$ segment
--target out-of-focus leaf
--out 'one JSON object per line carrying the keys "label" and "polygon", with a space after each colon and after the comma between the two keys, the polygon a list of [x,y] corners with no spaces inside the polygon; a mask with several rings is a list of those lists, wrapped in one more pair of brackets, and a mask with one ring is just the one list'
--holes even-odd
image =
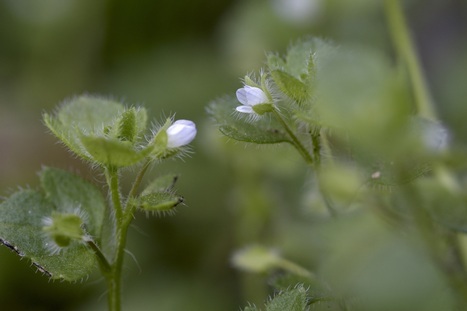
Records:
{"label": "out-of-focus leaf", "polygon": [[421,197],[424,206],[429,212],[435,221],[451,229],[462,232],[467,233],[467,196],[463,193],[458,193],[447,188],[436,179],[427,177],[421,179],[416,182],[416,185]]}
{"label": "out-of-focus leaf", "polygon": [[289,289],[281,292],[270,301],[266,306],[266,311],[302,311],[306,310],[307,306],[307,290],[301,285],[299,285],[293,289]]}

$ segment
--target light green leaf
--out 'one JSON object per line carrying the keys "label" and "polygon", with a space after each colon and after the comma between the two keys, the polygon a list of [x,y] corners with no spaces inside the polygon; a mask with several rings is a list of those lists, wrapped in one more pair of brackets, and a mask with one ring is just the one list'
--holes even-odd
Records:
{"label": "light green leaf", "polygon": [[266,309],[268,311],[302,311],[306,310],[307,306],[307,290],[302,286],[300,285],[295,288],[287,290],[280,293],[276,296],[267,304]]}
{"label": "light green leaf", "polygon": [[218,123],[220,131],[225,135],[236,140],[260,144],[269,144],[285,142],[291,142],[287,135],[282,129],[281,125],[267,115],[253,119],[248,119],[249,116],[240,115],[235,112],[235,107],[241,104],[231,97],[226,97],[213,102],[208,108],[208,112]]}
{"label": "light green leaf", "polygon": [[461,232],[467,233],[467,195],[447,188],[438,180],[429,177],[418,180],[415,184],[420,194],[424,206],[428,211],[434,220],[448,228]]}
{"label": "light green leaf", "polygon": [[103,137],[91,136],[82,136],[81,141],[84,147],[94,161],[104,166],[109,166],[124,167],[134,165],[150,154],[150,148],[148,148],[137,150],[131,142]]}
{"label": "light green leaf", "polygon": [[156,192],[164,192],[171,191],[173,188],[178,178],[178,176],[173,174],[168,174],[166,175],[160,176],[155,179],[142,191],[142,195],[145,195]]}
{"label": "light green leaf", "polygon": [[105,130],[112,126],[116,119],[124,110],[124,106],[119,103],[101,98],[84,95],[86,96],[77,97],[63,103],[53,116],[46,113],[43,116],[44,123],[58,139],[62,141],[69,149],[81,158],[88,161],[92,159],[80,141],[83,134],[98,134],[102,135]]}
{"label": "light green leaf", "polygon": [[296,78],[285,72],[281,70],[272,70],[271,75],[274,81],[281,91],[289,97],[300,103],[306,100],[310,97],[310,91],[309,87],[302,82]]}
{"label": "light green leaf", "polygon": [[86,277],[92,270],[95,265],[95,261],[94,254],[83,244],[74,243],[64,250],[59,254],[52,255],[49,248],[48,243],[51,243],[42,229],[43,225],[43,218],[49,216],[56,208],[42,193],[32,190],[23,190],[14,194],[0,205],[0,213],[2,216],[0,222],[0,242],[10,248],[20,256],[28,258],[37,269],[53,279],[61,279],[69,281],[79,280]]}
{"label": "light green leaf", "polygon": [[294,100],[299,103],[303,103],[310,99],[313,93],[314,87],[315,70],[314,59],[314,53],[317,47],[324,42],[317,39],[310,38],[294,44],[289,48],[284,60],[275,54],[270,54],[266,57],[271,76],[275,83],[283,93]]}
{"label": "light green leaf", "polygon": [[183,202],[183,198],[182,197],[170,192],[156,192],[158,193],[153,193],[141,196],[133,203],[143,210],[150,212],[169,212],[173,210],[176,206]]}

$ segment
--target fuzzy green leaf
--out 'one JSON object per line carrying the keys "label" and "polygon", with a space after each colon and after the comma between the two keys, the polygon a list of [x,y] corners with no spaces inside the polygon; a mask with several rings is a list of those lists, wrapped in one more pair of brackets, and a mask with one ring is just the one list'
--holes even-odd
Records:
{"label": "fuzzy green leaf", "polygon": [[170,192],[156,192],[158,193],[153,193],[141,196],[132,204],[136,204],[140,208],[145,211],[152,212],[169,212],[175,208],[178,205],[184,201],[182,197]]}
{"label": "fuzzy green leaf", "polygon": [[50,244],[53,243],[44,230],[44,218],[49,217],[55,212],[62,213],[73,213],[77,208],[83,216],[83,221],[87,232],[97,240],[99,239],[105,210],[105,202],[103,196],[96,187],[77,176],[68,172],[53,168],[44,168],[40,174],[41,184],[43,192],[28,190],[18,191],[0,205],[0,213],[2,217],[0,223],[0,241],[19,255],[30,259],[34,266],[51,278],[72,281],[84,278],[91,272],[95,265],[94,254],[84,244],[72,243],[69,247],[62,249],[61,254],[52,254]]}
{"label": "fuzzy green leaf", "polygon": [[102,165],[109,166],[124,167],[134,165],[149,155],[151,149],[147,148],[138,151],[131,142],[103,137],[87,136],[82,136],[81,139],[82,144],[93,160]]}
{"label": "fuzzy green leaf", "polygon": [[249,116],[239,115],[235,112],[235,107],[241,105],[233,97],[226,97],[213,102],[208,108],[208,113],[218,122],[220,131],[225,135],[236,140],[260,144],[271,144],[285,142],[291,142],[287,135],[282,129],[281,125],[276,122],[267,115],[251,120],[248,119]]}
{"label": "fuzzy green leaf", "polygon": [[0,213],[2,217],[0,221],[0,242],[14,251],[20,256],[28,258],[37,269],[53,279],[61,279],[69,281],[79,280],[86,277],[91,271],[95,265],[95,259],[93,254],[85,245],[76,243],[71,245],[59,254],[52,255],[49,248],[48,243],[51,243],[43,231],[43,218],[51,215],[52,211],[57,209],[42,193],[31,190],[24,190],[14,194],[7,200],[0,204]]}
{"label": "fuzzy green leaf", "polygon": [[306,85],[296,78],[285,72],[281,70],[272,70],[271,75],[274,81],[281,91],[289,97],[300,103],[306,100],[310,97],[310,90]]}
{"label": "fuzzy green leaf", "polygon": [[283,93],[299,103],[302,103],[310,99],[313,93],[315,72],[314,57],[314,52],[319,45],[324,43],[317,39],[309,39],[297,42],[289,48],[284,60],[275,54],[269,54],[267,57],[267,61],[271,76],[275,83]]}
{"label": "fuzzy green leaf", "polygon": [[179,176],[171,174],[167,174],[167,175],[160,176],[155,179],[142,191],[142,195],[145,195],[156,192],[167,192],[172,190]]}
{"label": "fuzzy green leaf", "polygon": [[448,228],[465,233],[467,232],[467,195],[464,193],[451,190],[434,178],[422,178],[416,182],[416,186],[418,189],[422,198],[423,205],[428,211],[434,220]]}
{"label": "fuzzy green leaf", "polygon": [[306,310],[307,306],[307,290],[302,286],[300,285],[295,288],[287,290],[280,293],[276,296],[267,304],[266,309],[268,311],[302,311]]}
{"label": "fuzzy green leaf", "polygon": [[87,218],[86,229],[93,237],[98,238],[101,236],[101,229],[103,221],[105,208],[105,201],[100,191],[93,185],[79,177],[66,171],[54,168],[44,168],[40,174],[41,183],[47,198],[55,206],[58,211],[69,211],[77,207],[84,212]]}
{"label": "fuzzy green leaf", "polygon": [[92,160],[84,147],[81,142],[81,136],[84,134],[101,134],[110,127],[111,127],[115,120],[124,110],[124,106],[119,103],[101,98],[89,96],[85,96],[77,97],[63,103],[54,115],[44,114],[43,117],[44,122],[54,135],[66,145],[69,149],[80,157],[86,160]]}

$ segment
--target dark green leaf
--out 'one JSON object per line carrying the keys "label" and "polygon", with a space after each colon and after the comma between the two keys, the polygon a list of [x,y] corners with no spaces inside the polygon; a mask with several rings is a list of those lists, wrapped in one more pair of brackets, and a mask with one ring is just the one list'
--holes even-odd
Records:
{"label": "dark green leaf", "polygon": [[94,255],[85,245],[76,243],[71,245],[59,254],[52,255],[48,243],[51,243],[42,229],[43,225],[43,219],[51,214],[56,208],[43,194],[32,190],[23,190],[14,194],[0,205],[0,213],[2,216],[0,222],[0,242],[15,251],[19,256],[29,258],[34,266],[40,271],[54,279],[61,279],[69,281],[79,280],[87,276],[91,271],[95,265]]}
{"label": "dark green leaf", "polygon": [[47,198],[55,207],[56,211],[68,212],[74,208],[78,208],[85,212],[87,217],[86,229],[93,237],[98,238],[101,236],[101,229],[104,217],[105,201],[100,191],[93,185],[79,177],[66,171],[61,170],[54,168],[44,168],[40,174],[41,184],[45,192]]}

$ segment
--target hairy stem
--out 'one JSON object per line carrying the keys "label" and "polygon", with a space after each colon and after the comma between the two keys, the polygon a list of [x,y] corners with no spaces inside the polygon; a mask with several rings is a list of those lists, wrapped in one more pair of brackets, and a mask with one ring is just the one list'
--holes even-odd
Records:
{"label": "hairy stem", "polygon": [[95,244],[89,245],[95,252],[101,266],[101,270],[106,278],[108,289],[108,307],[110,311],[121,311],[122,272],[128,229],[133,217],[136,207],[137,206],[131,205],[131,198],[135,196],[145,174],[150,166],[151,161],[149,158],[140,170],[134,181],[124,208],[123,209],[122,198],[119,191],[119,179],[118,170],[113,168],[106,168],[106,175],[109,186],[111,197],[115,212],[116,224],[116,248],[113,262],[109,264]]}
{"label": "hairy stem", "polygon": [[277,110],[278,109],[273,109],[272,111],[287,133],[292,140],[292,144],[293,144],[304,159],[306,163],[313,166],[314,164],[313,158],[297,137]]}
{"label": "hairy stem", "polygon": [[121,220],[123,211],[122,210],[122,205],[119,186],[119,182],[118,169],[111,167],[105,169],[105,171],[110,191],[112,201],[117,221]]}

